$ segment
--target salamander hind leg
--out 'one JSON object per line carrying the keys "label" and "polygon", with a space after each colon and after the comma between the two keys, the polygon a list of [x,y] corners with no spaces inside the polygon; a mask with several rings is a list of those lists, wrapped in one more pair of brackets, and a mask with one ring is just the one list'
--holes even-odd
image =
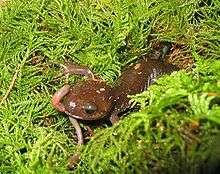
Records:
{"label": "salamander hind leg", "polygon": [[160,43],[159,46],[155,47],[157,48],[152,48],[152,49],[151,53],[146,57],[154,60],[156,60],[160,59],[160,60],[164,61],[165,56],[168,54],[169,54],[171,47],[171,43],[167,42],[162,42],[164,43]]}

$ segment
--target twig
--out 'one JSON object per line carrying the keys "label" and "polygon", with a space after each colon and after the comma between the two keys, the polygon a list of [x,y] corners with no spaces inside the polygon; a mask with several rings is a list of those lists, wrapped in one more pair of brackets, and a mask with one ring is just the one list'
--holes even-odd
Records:
{"label": "twig", "polygon": [[8,97],[10,93],[11,92],[17,78],[21,65],[18,65],[16,69],[15,73],[12,79],[9,87],[5,95],[2,99],[0,103],[0,107],[3,103]]}

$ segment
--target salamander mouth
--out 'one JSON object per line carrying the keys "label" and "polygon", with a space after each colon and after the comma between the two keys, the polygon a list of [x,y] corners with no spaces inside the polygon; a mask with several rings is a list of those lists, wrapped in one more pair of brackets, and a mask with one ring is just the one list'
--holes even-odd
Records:
{"label": "salamander mouth", "polygon": [[66,114],[71,117],[77,119],[84,120],[82,118],[76,115],[74,115],[67,111],[65,111]]}
{"label": "salamander mouth", "polygon": [[98,120],[103,118],[104,117],[104,113],[103,116],[97,117],[99,118],[95,117],[83,117],[83,118],[79,116],[72,114],[67,111],[65,111],[66,114],[71,117],[76,119],[83,120],[88,120],[88,121],[92,120],[90,121],[94,120]]}

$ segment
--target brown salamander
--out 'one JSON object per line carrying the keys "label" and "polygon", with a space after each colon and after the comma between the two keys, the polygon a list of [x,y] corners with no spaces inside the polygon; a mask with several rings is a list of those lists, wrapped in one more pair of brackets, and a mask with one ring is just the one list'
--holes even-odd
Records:
{"label": "brown salamander", "polygon": [[122,73],[116,81],[112,87],[100,78],[92,73],[92,72],[88,67],[72,64],[68,64],[64,65],[64,74],[72,74],[83,75],[87,77],[86,81],[82,81],[73,86],[65,85],[54,94],[52,99],[52,103],[55,108],[61,112],[65,112],[69,117],[76,131],[78,139],[78,145],[83,144],[83,137],[82,132],[77,120],[96,120],[104,118],[109,118],[112,123],[118,122],[119,118],[119,114],[129,108],[130,106],[128,95],[134,95],[141,92],[145,90],[157,79],[162,75],[171,73],[171,72],[179,69],[175,66],[167,63],[163,61],[163,57],[168,53],[169,47],[165,45],[164,47],[152,51],[148,56],[144,56],[137,61],[137,63],[131,65],[125,68]]}

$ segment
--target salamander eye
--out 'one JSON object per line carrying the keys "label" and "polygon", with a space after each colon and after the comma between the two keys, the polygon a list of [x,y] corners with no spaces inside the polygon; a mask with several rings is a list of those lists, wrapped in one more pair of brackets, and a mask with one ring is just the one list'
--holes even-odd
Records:
{"label": "salamander eye", "polygon": [[97,110],[97,106],[93,103],[86,103],[83,107],[86,113],[88,114],[92,114],[96,112]]}

